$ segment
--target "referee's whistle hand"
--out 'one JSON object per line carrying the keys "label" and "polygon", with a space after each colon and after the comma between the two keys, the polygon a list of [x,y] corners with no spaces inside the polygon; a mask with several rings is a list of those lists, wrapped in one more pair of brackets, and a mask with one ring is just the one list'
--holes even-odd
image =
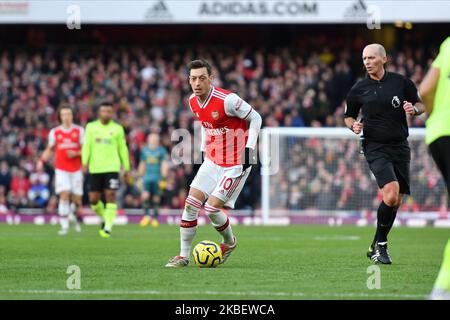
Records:
{"label": "referee's whistle hand", "polygon": [[403,108],[405,111],[405,113],[411,116],[414,116],[415,115],[415,111],[413,106],[410,102],[406,101],[404,101],[403,104]]}
{"label": "referee's whistle hand", "polygon": [[355,134],[360,134],[363,129],[363,123],[358,121],[355,121],[352,126],[352,129]]}

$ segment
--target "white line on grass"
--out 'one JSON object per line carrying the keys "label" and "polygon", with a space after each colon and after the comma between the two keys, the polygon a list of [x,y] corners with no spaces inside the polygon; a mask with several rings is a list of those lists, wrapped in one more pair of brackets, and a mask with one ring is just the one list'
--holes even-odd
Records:
{"label": "white line on grass", "polygon": [[161,295],[196,295],[213,296],[218,295],[243,296],[294,297],[307,297],[324,298],[328,297],[343,298],[398,298],[423,299],[427,298],[427,295],[421,294],[406,294],[384,293],[316,293],[286,292],[246,291],[242,292],[236,291],[229,292],[223,291],[169,291],[147,290],[65,290],[1,290],[0,294],[41,294],[64,295],[117,295],[121,296],[140,295],[156,296]]}
{"label": "white line on grass", "polygon": [[320,241],[353,241],[360,240],[360,237],[358,236],[316,236],[312,239]]}

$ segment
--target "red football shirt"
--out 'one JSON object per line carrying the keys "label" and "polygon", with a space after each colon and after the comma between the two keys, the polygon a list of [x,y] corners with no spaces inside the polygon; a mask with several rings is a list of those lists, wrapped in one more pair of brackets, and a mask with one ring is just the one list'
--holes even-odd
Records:
{"label": "red football shirt", "polygon": [[250,114],[252,110],[251,106],[244,101],[235,94],[220,88],[215,87],[211,87],[209,94],[204,103],[200,103],[197,97],[193,94],[189,99],[189,104],[192,111],[201,122],[206,134],[206,157],[218,165],[224,167],[231,167],[242,163],[242,155],[246,145],[248,136],[248,127],[246,119]]}
{"label": "red football shirt", "polygon": [[84,130],[81,126],[73,125],[69,129],[65,129],[62,125],[52,129],[49,134],[49,145],[55,149],[55,169],[71,172],[77,171],[81,169],[81,156],[73,158],[69,158],[67,153],[69,150],[76,151],[81,151],[81,146],[83,142]]}

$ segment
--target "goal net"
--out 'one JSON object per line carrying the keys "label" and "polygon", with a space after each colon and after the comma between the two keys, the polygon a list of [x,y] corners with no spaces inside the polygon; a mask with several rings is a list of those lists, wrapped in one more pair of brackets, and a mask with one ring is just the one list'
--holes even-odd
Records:
{"label": "goal net", "polygon": [[[373,215],[382,199],[375,178],[370,171],[364,156],[360,151],[360,138],[345,128],[265,128],[262,133],[261,157],[262,167],[262,214],[265,221],[272,217],[298,216],[298,219],[317,216],[325,217]],[[444,183],[429,153],[425,141],[425,130],[413,128],[410,132],[409,142],[411,149],[411,196],[405,197],[399,212],[421,213],[440,212],[446,211],[447,197]]]}

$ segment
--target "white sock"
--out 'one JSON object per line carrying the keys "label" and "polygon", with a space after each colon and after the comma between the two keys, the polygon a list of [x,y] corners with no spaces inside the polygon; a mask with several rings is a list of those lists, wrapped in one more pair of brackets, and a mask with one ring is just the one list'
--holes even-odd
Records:
{"label": "white sock", "polygon": [[75,203],[72,202],[70,205],[70,219],[77,227],[79,224],[79,223],[77,219],[77,215],[78,207]]}
{"label": "white sock", "polygon": [[58,206],[59,222],[60,220],[61,229],[64,230],[68,230],[69,224],[70,206],[70,202],[66,200],[59,200]]}
{"label": "white sock", "polygon": [[190,256],[191,245],[196,233],[197,227],[197,221],[198,213],[201,207],[202,203],[201,201],[192,196],[188,196],[185,202],[185,207],[182,216],[182,220],[180,226],[180,256],[184,257],[189,258]]}
{"label": "white sock", "polygon": [[212,206],[208,204],[205,204],[205,210],[208,215],[210,219],[212,224],[216,229],[223,237],[223,242],[230,245],[234,244],[234,237],[230,223],[228,218],[226,214],[219,209]]}

